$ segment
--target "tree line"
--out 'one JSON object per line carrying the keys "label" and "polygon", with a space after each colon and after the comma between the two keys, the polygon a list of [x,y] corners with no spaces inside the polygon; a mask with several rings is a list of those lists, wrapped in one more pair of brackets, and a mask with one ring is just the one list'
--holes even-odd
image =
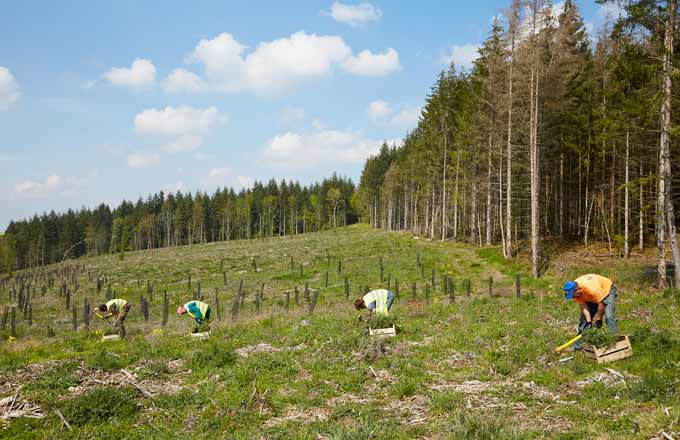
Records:
{"label": "tree line", "polygon": [[[427,97],[417,127],[406,136],[401,147],[383,145],[379,153],[366,161],[357,190],[358,215],[375,226],[391,230],[409,230],[436,240],[458,239],[480,244],[500,244],[504,256],[509,259],[525,248],[531,253],[533,275],[538,277],[547,262],[551,244],[562,240],[581,240],[587,248],[593,239],[607,242],[610,254],[626,257],[654,242],[658,250],[658,286],[669,286],[666,262],[669,247],[676,267],[680,267],[674,211],[680,201],[671,187],[678,184],[673,168],[678,166],[677,118],[671,110],[678,108],[678,97],[672,93],[673,63],[677,57],[677,1],[640,0],[626,2],[618,15],[607,20],[597,35],[589,36],[577,6],[569,0],[559,10],[546,0],[512,0],[506,13],[493,21],[488,37],[479,48],[479,56],[470,69],[458,70],[453,66],[440,74]],[[680,287],[680,270],[675,271],[675,285]]]}
{"label": "tree line", "polygon": [[205,192],[166,194],[162,191],[135,202],[125,201],[113,209],[102,203],[95,209],[84,208],[76,211],[70,209],[64,213],[45,213],[20,221],[12,221],[0,239],[0,273],[18,269],[36,267],[86,255],[100,255],[106,253],[117,253],[124,257],[124,251],[179,246],[235,239],[246,239],[292,235],[355,223],[358,218],[351,201],[355,188],[351,179],[335,175],[320,182],[308,185],[291,182],[270,180],[267,184],[256,182],[253,187],[236,192],[233,188],[220,188],[211,195]]}

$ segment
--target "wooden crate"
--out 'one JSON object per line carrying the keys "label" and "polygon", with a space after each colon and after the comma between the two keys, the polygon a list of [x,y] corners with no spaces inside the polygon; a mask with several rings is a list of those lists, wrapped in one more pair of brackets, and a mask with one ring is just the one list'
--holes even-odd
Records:
{"label": "wooden crate", "polygon": [[200,339],[209,338],[211,333],[208,331],[209,332],[191,333],[190,335],[191,337]]}
{"label": "wooden crate", "polygon": [[583,352],[586,357],[595,361],[599,364],[600,363],[612,362],[618,360],[630,357],[633,354],[631,345],[628,336],[624,335],[619,335],[613,343],[605,347],[601,347],[599,348],[592,345],[584,344],[583,348]]}
{"label": "wooden crate", "polygon": [[120,339],[120,336],[117,334],[114,334],[110,335],[104,335],[102,338],[103,341],[115,340]]}
{"label": "wooden crate", "polygon": [[394,324],[392,327],[380,329],[373,329],[369,326],[369,335],[372,336],[387,337],[396,336],[396,328]]}

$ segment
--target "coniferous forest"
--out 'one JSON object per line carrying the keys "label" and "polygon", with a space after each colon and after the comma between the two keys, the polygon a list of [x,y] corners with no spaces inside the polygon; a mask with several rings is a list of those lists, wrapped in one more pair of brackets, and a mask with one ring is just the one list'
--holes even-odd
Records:
{"label": "coniferous forest", "polygon": [[[366,163],[357,192],[359,214],[375,226],[393,230],[409,230],[432,239],[463,240],[481,245],[499,244],[506,259],[520,252],[529,252],[534,276],[538,276],[548,259],[549,247],[560,241],[582,242],[587,247],[594,240],[605,242],[611,253],[626,257],[651,245],[658,249],[657,285],[664,288],[673,280],[666,270],[668,254],[679,264],[675,212],[679,204],[677,170],[680,160],[677,135],[678,92],[672,87],[678,73],[672,67],[678,52],[676,1],[643,0],[617,3],[622,9],[595,35],[589,35],[576,5],[568,0],[559,8],[544,0],[513,0],[503,15],[495,19],[471,69],[443,71],[430,91],[418,125],[397,149],[385,147]],[[675,271],[675,285],[680,285],[680,271]]]}
{"label": "coniferous forest", "polygon": [[[677,170],[680,161],[675,112],[679,103],[673,84],[678,76],[673,67],[678,51],[676,1],[639,0],[616,4],[615,13],[594,35],[588,33],[577,6],[569,0],[557,7],[546,0],[512,0],[507,9],[493,21],[473,66],[464,70],[453,66],[439,75],[426,98],[419,123],[398,146],[383,145],[378,154],[367,159],[356,191],[351,180],[335,176],[310,186],[272,181],[238,192],[221,188],[213,194],[156,194],[136,203],[124,202],[114,209],[104,206],[59,214],[51,213],[11,223],[0,240],[0,271],[47,264],[78,256],[235,239],[294,234],[363,221],[388,230],[408,230],[431,239],[467,241],[481,245],[499,244],[506,259],[525,251],[530,254],[533,276],[539,276],[548,259],[550,247],[560,242],[605,243],[611,253],[625,257],[653,245],[658,251],[657,282],[661,288],[674,281],[667,268],[669,255],[679,265],[675,210],[679,204]],[[680,271],[675,271],[674,285],[680,285]]]}
{"label": "coniferous forest", "polygon": [[351,224],[357,221],[356,213],[351,207],[350,200],[354,192],[354,185],[350,180],[335,175],[319,183],[303,186],[296,182],[277,181],[271,180],[266,184],[256,182],[252,188],[237,192],[229,188],[218,189],[211,195],[203,192],[167,194],[161,192],[135,202],[124,201],[115,209],[103,204],[94,209],[82,209],[59,214],[52,212],[21,221],[11,222],[4,235],[0,237],[0,271],[41,266],[85,255],[99,255],[105,253],[123,254],[127,250],[135,250],[187,245],[220,241],[291,235]]}

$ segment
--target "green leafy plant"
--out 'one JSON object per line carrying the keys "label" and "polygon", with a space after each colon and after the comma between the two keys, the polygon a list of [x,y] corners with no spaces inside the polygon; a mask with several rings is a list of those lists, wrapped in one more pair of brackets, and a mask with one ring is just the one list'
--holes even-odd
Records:
{"label": "green leafy plant", "polygon": [[396,325],[397,317],[394,315],[375,315],[368,320],[368,324],[371,328],[376,329],[388,328]]}
{"label": "green leafy plant", "polygon": [[603,347],[607,346],[611,344],[616,341],[616,336],[607,330],[603,329],[592,328],[584,330],[583,335],[583,342],[586,344],[592,345],[596,347]]}
{"label": "green leafy plant", "polygon": [[121,419],[125,419],[132,418],[137,411],[137,405],[135,400],[136,392],[128,388],[98,387],[80,396],[66,400],[63,405],[62,411],[66,419],[72,424],[78,426],[82,426],[91,422],[100,423],[114,417]]}

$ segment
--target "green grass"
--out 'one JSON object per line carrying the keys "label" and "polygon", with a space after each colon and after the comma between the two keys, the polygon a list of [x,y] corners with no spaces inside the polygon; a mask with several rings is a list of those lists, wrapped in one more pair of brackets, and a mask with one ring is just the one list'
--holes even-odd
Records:
{"label": "green grass", "polygon": [[[358,225],[327,232],[291,237],[127,253],[122,262],[116,255],[80,260],[85,269],[79,276],[80,288],[71,301],[82,309],[84,295],[94,305],[103,300],[87,271],[105,274],[116,293],[134,305],[126,322],[127,340],[101,342],[104,323],[92,320],[90,331],[73,331],[56,282],[44,297],[34,292],[34,326],[29,328],[19,313],[18,340],[8,343],[8,331],[0,332],[0,399],[20,389],[23,398],[42,407],[45,419],[13,419],[0,434],[4,438],[105,438],[124,429],[124,438],[147,438],[390,439],[432,438],[441,439],[626,439],[651,438],[661,430],[677,432],[680,415],[680,326],[676,294],[651,291],[644,282],[648,267],[645,261],[608,261],[606,265],[559,262],[537,281],[530,278],[525,260],[504,261],[496,247],[482,248],[453,243],[430,242],[404,234],[391,234]],[[564,363],[550,351],[576,333],[578,306],[565,301],[559,289],[564,279],[593,270],[613,277],[619,290],[617,315],[622,333],[630,335],[635,356],[609,365],[596,365],[578,353]],[[399,281],[399,294],[390,315],[400,329],[396,337],[376,342],[366,336],[366,319],[360,320],[352,302],[367,288],[385,287],[389,275],[392,290]],[[214,320],[209,340],[189,338],[192,320],[172,314],[176,306],[190,300],[199,284],[216,317],[215,288],[219,291],[221,320]],[[606,366],[626,376],[625,383],[594,383],[578,387],[577,382],[607,373]],[[146,293],[147,279],[155,285],[148,324],[141,317],[139,296]],[[234,323],[230,313],[240,278],[244,282],[245,301]],[[168,326],[160,329],[162,291],[167,290],[172,315]],[[310,316],[304,296],[304,282],[320,293],[315,311]],[[138,384],[155,394],[150,400],[127,383],[122,368],[134,375]],[[442,290],[442,275],[454,277],[455,302]],[[522,298],[515,298],[515,273],[522,273]],[[430,287],[430,304],[425,304],[425,283],[432,284],[431,269],[435,269],[435,285]],[[71,431],[63,428],[56,409],[73,425]],[[379,281],[379,256],[383,256],[384,282]],[[344,276],[350,281],[350,298],[345,299]],[[265,283],[258,313],[255,297]],[[493,277],[493,298],[488,296],[488,277]],[[56,337],[46,338],[46,325],[56,330]],[[0,306],[7,303],[7,291],[1,291]],[[465,292],[468,278],[472,286],[470,298]],[[228,286],[219,269],[222,258]],[[257,259],[258,273],[252,270],[252,257]],[[324,287],[325,271],[329,271],[329,287]],[[290,292],[288,312],[285,308],[285,293]],[[416,299],[412,298],[412,283],[417,284]],[[337,260],[342,260],[342,273],[337,273]],[[299,287],[298,305],[294,297],[294,287]],[[419,254],[424,267],[417,266]]]}

